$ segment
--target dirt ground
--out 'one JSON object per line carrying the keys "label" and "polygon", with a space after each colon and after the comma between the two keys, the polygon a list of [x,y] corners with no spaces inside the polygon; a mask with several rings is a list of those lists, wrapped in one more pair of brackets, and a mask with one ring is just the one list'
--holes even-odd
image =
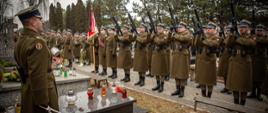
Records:
{"label": "dirt ground", "polygon": [[195,112],[193,108],[176,103],[152,96],[139,92],[138,92],[131,90],[128,89],[128,95],[135,98],[137,101],[137,106],[147,110],[148,111],[150,111],[147,113],[209,113],[204,111],[199,111]]}

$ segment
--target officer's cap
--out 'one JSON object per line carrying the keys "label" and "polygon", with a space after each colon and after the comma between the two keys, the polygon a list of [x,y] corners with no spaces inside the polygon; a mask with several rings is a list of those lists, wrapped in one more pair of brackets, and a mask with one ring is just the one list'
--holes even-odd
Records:
{"label": "officer's cap", "polygon": [[185,22],[180,22],[177,26],[176,24],[176,28],[180,28],[185,27],[186,29],[187,25]]}
{"label": "officer's cap", "polygon": [[122,26],[123,29],[128,29],[129,31],[130,27],[126,25]]}
{"label": "officer's cap", "polygon": [[158,26],[156,27],[161,27],[165,29],[165,24],[161,23],[160,23],[156,25]]}
{"label": "officer's cap", "polygon": [[216,29],[217,25],[215,23],[211,22],[210,21],[207,25],[207,29]]}
{"label": "officer's cap", "polygon": [[264,31],[265,27],[265,26],[261,24],[258,24],[256,27],[256,29],[263,29]]}
{"label": "officer's cap", "polygon": [[245,19],[244,19],[240,21],[239,26],[240,27],[246,26],[250,26],[251,24],[251,22]]}
{"label": "officer's cap", "polygon": [[143,23],[142,24],[141,23],[139,27],[141,28],[142,27],[147,28],[147,25]]}
{"label": "officer's cap", "polygon": [[37,7],[38,7],[38,5],[35,5],[31,6],[18,12],[15,16],[18,16],[20,20],[21,21],[25,21],[23,20],[33,17],[43,18],[42,17]]}

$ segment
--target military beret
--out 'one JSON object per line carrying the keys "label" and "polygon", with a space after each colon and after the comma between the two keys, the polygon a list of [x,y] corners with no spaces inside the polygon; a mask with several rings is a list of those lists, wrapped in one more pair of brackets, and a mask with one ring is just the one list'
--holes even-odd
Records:
{"label": "military beret", "polygon": [[38,5],[34,5],[32,6],[31,6],[18,12],[15,16],[18,16],[21,21],[25,21],[23,20],[33,17],[43,18],[42,17],[37,7],[38,7]]}
{"label": "military beret", "polygon": [[239,27],[246,26],[250,26],[251,24],[251,22],[245,19],[244,19],[240,21],[239,26]]}
{"label": "military beret", "polygon": [[207,28],[210,29],[216,29],[217,25],[215,23],[211,22],[210,21],[207,25]]}

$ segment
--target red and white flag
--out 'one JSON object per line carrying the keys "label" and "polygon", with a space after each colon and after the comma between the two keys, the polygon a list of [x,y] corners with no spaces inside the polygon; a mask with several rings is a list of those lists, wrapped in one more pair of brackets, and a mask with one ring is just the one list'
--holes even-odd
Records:
{"label": "red and white flag", "polygon": [[90,14],[90,31],[88,33],[88,37],[90,38],[94,36],[94,35],[98,33],[98,31],[95,19],[93,9],[91,9]]}

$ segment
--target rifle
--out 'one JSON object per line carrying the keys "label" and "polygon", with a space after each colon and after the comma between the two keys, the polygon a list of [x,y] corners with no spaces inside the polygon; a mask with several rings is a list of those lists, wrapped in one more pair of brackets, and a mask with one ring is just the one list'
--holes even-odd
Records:
{"label": "rifle", "polygon": [[133,20],[131,15],[130,14],[127,10],[125,6],[124,5],[124,9],[127,11],[129,20],[130,20],[132,29],[131,31],[137,34],[139,34],[137,31],[136,26],[134,20]]}
{"label": "rifle", "polygon": [[[118,35],[122,36],[123,34],[123,33],[119,24],[115,17],[114,18],[113,14],[111,18],[115,25],[117,35]],[[106,8],[109,12],[111,10],[106,6]]]}
{"label": "rifle", "polygon": [[154,21],[153,20],[149,10],[148,9],[146,5],[145,0],[142,1],[142,2],[144,6],[145,10],[146,8],[148,19],[149,17],[150,24],[150,28],[151,26],[150,32],[155,32],[153,33],[157,34],[157,30],[156,30]]}
{"label": "rifle", "polygon": [[117,35],[118,35],[122,36],[123,34],[123,33],[119,24],[118,23],[118,22],[114,16],[112,16],[112,20],[114,21],[115,27],[117,30],[116,29]]}
{"label": "rifle", "polygon": [[255,0],[252,0],[252,27],[251,34],[254,35],[255,33],[256,26],[255,21],[256,23],[255,12]]}
{"label": "rifle", "polygon": [[[142,16],[142,20],[141,18],[143,24],[147,24],[146,23],[143,17]],[[145,27],[145,31],[148,32],[148,29],[146,25]]]}
{"label": "rifle", "polygon": [[176,28],[177,20],[175,20],[179,18],[177,18],[175,19],[172,9],[169,3],[168,2],[168,7],[171,19],[171,24],[172,26],[171,31],[175,31],[174,32],[176,31],[175,26]]}
{"label": "rifle", "polygon": [[231,30],[231,34],[232,32],[235,36],[235,38],[238,38],[240,35],[238,31],[237,24],[237,20],[234,9],[233,0],[231,0],[230,4],[232,15],[232,26],[230,32]]}
{"label": "rifle", "polygon": [[217,15],[219,20],[220,26],[220,32],[219,33],[220,37],[223,37],[225,39],[226,38],[224,29],[224,25],[222,21],[221,15],[224,13],[221,11],[220,14]]}
{"label": "rifle", "polygon": [[203,27],[198,14],[196,9],[194,9],[194,12],[197,20],[196,27],[196,31],[197,29],[196,33],[200,35],[205,36],[204,34]]}

